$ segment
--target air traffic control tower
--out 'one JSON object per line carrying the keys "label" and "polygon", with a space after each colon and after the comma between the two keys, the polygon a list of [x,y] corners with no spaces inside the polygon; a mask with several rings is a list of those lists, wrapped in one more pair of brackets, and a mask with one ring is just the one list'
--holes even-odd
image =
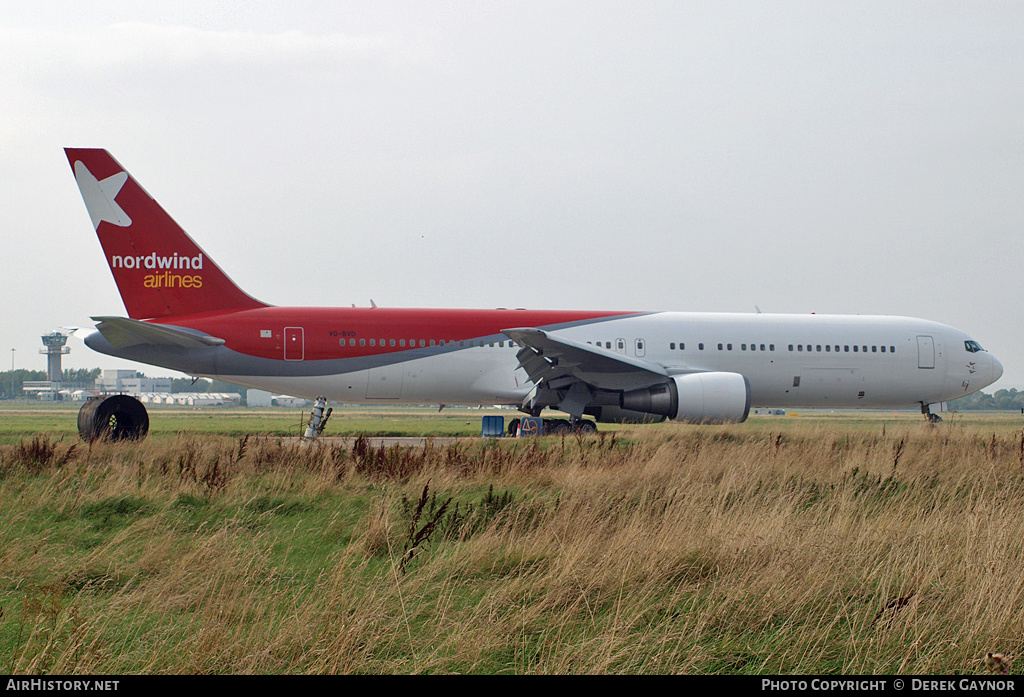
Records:
{"label": "air traffic control tower", "polygon": [[40,353],[47,355],[48,359],[47,364],[47,377],[50,382],[58,383],[62,381],[62,355],[70,353],[70,348],[66,346],[69,334],[56,330],[41,337],[45,348],[40,350]]}

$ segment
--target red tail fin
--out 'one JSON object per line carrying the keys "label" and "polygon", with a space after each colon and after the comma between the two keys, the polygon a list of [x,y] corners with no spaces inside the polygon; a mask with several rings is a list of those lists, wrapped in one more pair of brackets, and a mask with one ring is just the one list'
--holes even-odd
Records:
{"label": "red tail fin", "polygon": [[267,306],[239,289],[231,280],[120,165],[109,153],[101,149],[69,149],[65,151],[129,316],[134,319],[149,319],[235,309],[249,309]]}

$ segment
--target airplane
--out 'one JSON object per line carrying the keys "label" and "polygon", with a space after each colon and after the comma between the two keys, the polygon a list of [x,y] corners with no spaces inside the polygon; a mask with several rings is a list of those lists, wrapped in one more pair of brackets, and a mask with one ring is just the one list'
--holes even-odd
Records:
{"label": "airplane", "polygon": [[[128,316],[96,316],[96,330],[84,340],[94,350],[107,355],[274,392],[345,403],[510,405],[535,418],[548,408],[569,414],[569,419],[545,419],[547,432],[594,432],[597,422],[645,422],[671,420],[699,423],[743,422],[753,408],[919,408],[933,422],[952,400],[998,381],[1003,371],[1000,362],[963,331],[937,322],[908,317],[855,315],[498,309],[407,309],[376,307],[285,307],[269,305],[243,292],[106,150],[66,148],[66,154]],[[88,403],[78,415],[82,436],[141,437],[149,426],[145,409],[135,398],[120,395]]]}

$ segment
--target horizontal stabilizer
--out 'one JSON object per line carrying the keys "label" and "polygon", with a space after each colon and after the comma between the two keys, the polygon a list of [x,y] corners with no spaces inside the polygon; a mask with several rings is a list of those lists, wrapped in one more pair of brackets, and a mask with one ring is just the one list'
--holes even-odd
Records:
{"label": "horizontal stabilizer", "polygon": [[97,329],[111,346],[117,348],[138,345],[147,345],[170,346],[182,348],[208,348],[223,345],[225,340],[192,330],[174,326],[156,324],[143,321],[119,317],[93,317],[92,320],[99,322]]}

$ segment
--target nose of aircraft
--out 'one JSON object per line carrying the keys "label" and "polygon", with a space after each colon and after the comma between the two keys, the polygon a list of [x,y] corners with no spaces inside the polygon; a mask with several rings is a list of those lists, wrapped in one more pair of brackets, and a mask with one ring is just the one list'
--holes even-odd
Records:
{"label": "nose of aircraft", "polygon": [[990,355],[992,366],[992,373],[991,384],[999,380],[1003,374],[1003,367],[999,360],[994,357]]}

